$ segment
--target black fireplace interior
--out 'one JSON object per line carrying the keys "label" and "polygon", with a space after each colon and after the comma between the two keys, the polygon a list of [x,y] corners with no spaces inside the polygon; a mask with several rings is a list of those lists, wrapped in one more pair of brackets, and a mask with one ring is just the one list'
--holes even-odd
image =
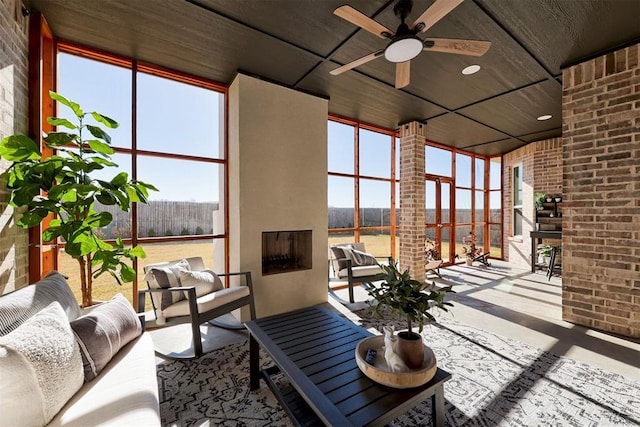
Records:
{"label": "black fireplace interior", "polygon": [[299,231],[271,231],[262,233],[262,274],[267,275],[283,273],[304,270],[312,269],[312,230],[301,230]]}

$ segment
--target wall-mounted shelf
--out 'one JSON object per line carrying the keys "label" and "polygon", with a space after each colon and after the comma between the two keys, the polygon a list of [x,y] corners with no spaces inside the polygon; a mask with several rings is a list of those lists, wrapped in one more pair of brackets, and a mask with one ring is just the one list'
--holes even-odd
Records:
{"label": "wall-mounted shelf", "polygon": [[543,201],[543,210],[536,210],[536,231],[562,231],[562,198],[555,198],[551,201]]}

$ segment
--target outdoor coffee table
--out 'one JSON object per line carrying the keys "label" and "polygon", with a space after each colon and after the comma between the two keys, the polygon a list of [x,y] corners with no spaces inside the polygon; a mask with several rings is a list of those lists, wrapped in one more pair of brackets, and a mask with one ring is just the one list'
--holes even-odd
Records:
{"label": "outdoor coffee table", "polygon": [[[301,426],[318,425],[343,426],[385,425],[431,396],[433,425],[444,426],[444,383],[451,378],[450,374],[439,368],[432,380],[423,386],[409,389],[394,389],[375,383],[361,372],[355,361],[355,347],[360,340],[373,335],[363,328],[321,306],[313,307],[251,321],[245,324],[250,333],[250,377],[252,390],[258,389],[261,376],[293,421]],[[275,365],[260,371],[259,354],[260,346],[270,355]],[[281,389],[273,376],[280,372],[286,376],[288,383]]]}

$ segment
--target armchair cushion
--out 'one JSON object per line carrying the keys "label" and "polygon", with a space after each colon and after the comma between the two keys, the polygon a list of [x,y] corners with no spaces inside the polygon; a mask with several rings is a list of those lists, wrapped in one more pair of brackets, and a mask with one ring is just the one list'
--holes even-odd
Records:
{"label": "armchair cushion", "polygon": [[[216,291],[197,298],[197,304],[198,312],[202,313],[221,306],[236,300],[250,295],[250,291],[248,286],[239,286],[237,287],[227,288]],[[165,317],[187,316],[190,314],[188,300],[182,300],[168,307],[164,312]]]}
{"label": "armchair cushion", "polygon": [[[365,266],[358,266],[352,267],[352,277],[357,278],[361,277],[365,277],[377,275],[383,273],[383,270],[377,265],[367,265]],[[346,268],[338,271],[338,278],[344,278],[348,277],[348,269]]]}
{"label": "armchair cushion", "polygon": [[180,270],[180,280],[183,286],[188,287],[192,286],[195,287],[197,297],[200,297],[206,294],[223,289],[224,285],[218,276],[211,270],[196,271]]}
{"label": "armchair cushion", "polygon": [[[149,268],[144,279],[148,282],[150,289],[168,289],[172,287],[182,287],[180,276],[180,271],[191,271],[188,261],[183,259],[175,263],[161,266],[153,266]],[[156,310],[164,311],[167,307],[187,298],[184,292],[167,292],[160,292],[152,293],[152,299]]]}
{"label": "armchair cushion", "polygon": [[94,379],[117,353],[123,347],[142,333],[142,329],[139,319],[130,304],[122,294],[116,294],[111,300],[97,306],[89,313],[71,322],[71,325],[81,350],[85,381],[90,381]]}

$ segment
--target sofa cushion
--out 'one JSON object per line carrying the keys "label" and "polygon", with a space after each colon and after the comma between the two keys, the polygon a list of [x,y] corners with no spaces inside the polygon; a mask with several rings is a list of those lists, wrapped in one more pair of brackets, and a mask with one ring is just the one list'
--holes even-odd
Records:
{"label": "sofa cushion", "polygon": [[50,423],[47,427],[126,426],[160,426],[158,386],[153,342],[149,333],[144,333],[120,350],[95,380],[84,384],[80,390],[73,396]]}
{"label": "sofa cushion", "polygon": [[0,410],[3,425],[43,425],[49,422],[64,405],[80,388],[84,380],[82,369],[82,361],[78,345],[71,330],[67,317],[60,304],[55,301],[28,319],[12,332],[0,338],[0,376],[2,383],[0,390]]}
{"label": "sofa cushion", "polygon": [[94,379],[117,353],[123,347],[142,333],[142,329],[139,319],[130,304],[122,294],[116,294],[111,300],[95,307],[89,314],[82,316],[71,322],[71,326],[78,342],[81,351],[85,381],[90,381]]}
{"label": "sofa cushion", "polygon": [[[191,269],[188,261],[183,259],[175,263],[161,266],[154,266],[148,269],[145,278],[151,289],[167,289],[173,287],[181,287],[180,275],[180,271],[188,271]],[[161,312],[171,305],[186,298],[184,292],[168,292],[157,292],[151,294],[155,309]]]}
{"label": "sofa cushion", "polygon": [[181,270],[180,273],[180,279],[183,287],[194,286],[196,291],[196,296],[199,297],[204,295],[224,288],[223,284],[219,277],[212,270],[194,271]]}
{"label": "sofa cushion", "polygon": [[[377,265],[366,265],[364,266],[357,266],[352,268],[352,273],[354,278],[368,277],[371,276],[380,275],[384,273],[381,267]],[[348,277],[348,269],[339,270],[338,275],[339,278],[344,278]]]}
{"label": "sofa cushion", "polygon": [[44,278],[33,285],[25,287],[8,294],[4,295],[0,299],[0,336],[5,335],[18,327],[26,320],[48,306],[52,302],[57,300],[69,321],[76,319],[80,314],[79,306],[64,276],[56,271],[52,271]]}

